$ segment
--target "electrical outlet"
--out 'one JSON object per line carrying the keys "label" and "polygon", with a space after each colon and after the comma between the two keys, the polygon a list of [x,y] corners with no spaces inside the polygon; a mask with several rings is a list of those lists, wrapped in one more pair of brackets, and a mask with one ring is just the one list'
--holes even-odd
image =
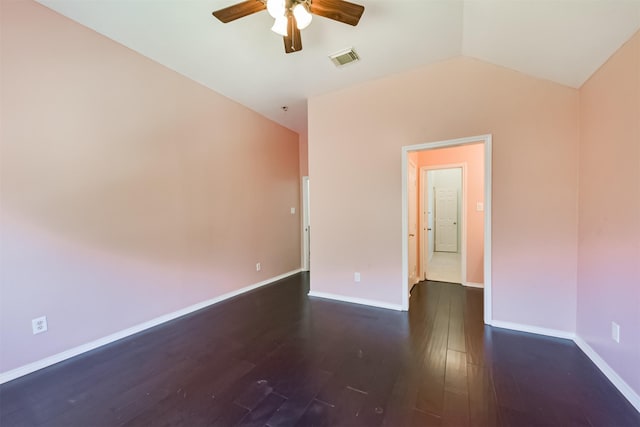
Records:
{"label": "electrical outlet", "polygon": [[355,272],[354,275],[354,281],[356,282],[360,282],[361,280],[361,274],[359,272]]}
{"label": "electrical outlet", "polygon": [[296,209],[295,207],[291,207],[290,210],[291,215],[295,215]]}
{"label": "electrical outlet", "polygon": [[611,324],[611,335],[613,340],[618,343],[620,342],[620,327],[617,323],[612,321]]}
{"label": "electrical outlet", "polygon": [[34,335],[37,334],[41,333],[46,332],[48,328],[46,316],[45,316],[40,317],[35,319],[32,319],[32,330]]}
{"label": "electrical outlet", "polygon": [[261,271],[261,263],[257,262],[259,263],[256,263],[256,271]]}

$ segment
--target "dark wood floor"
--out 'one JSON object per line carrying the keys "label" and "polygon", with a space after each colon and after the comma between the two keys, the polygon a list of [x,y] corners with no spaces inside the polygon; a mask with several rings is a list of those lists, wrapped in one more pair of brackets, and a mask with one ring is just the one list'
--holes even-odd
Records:
{"label": "dark wood floor", "polygon": [[0,425],[5,426],[145,426],[149,425],[210,426],[323,426],[327,425],[360,426],[640,426],[640,416],[572,342],[487,327],[482,324],[482,291],[445,283],[425,282],[414,287],[409,314],[307,297],[308,275],[300,274],[268,287],[209,308],[0,386]]}

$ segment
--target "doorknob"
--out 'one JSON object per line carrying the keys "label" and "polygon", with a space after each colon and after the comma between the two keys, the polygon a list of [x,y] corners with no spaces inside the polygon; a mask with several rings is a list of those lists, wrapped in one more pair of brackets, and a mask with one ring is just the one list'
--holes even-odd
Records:
{"label": "doorknob", "polygon": [[453,222],[453,225],[457,225],[457,222]]}
{"label": "doorknob", "polygon": [[409,237],[415,237],[415,234],[409,234]]}
{"label": "doorknob", "polygon": [[427,231],[432,231],[432,228],[427,228]]}

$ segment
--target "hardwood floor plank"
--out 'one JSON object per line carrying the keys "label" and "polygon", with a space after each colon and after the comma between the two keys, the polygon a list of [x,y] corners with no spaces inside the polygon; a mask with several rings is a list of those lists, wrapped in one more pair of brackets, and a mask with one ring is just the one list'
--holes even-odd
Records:
{"label": "hardwood floor plank", "polygon": [[435,310],[435,314],[428,335],[428,339],[424,353],[420,354],[422,366],[417,373],[421,379],[422,385],[419,390],[416,404],[416,408],[421,411],[442,416],[444,405],[444,391],[449,330],[449,321],[451,296],[447,287],[452,285],[439,283],[435,285],[441,290]]}
{"label": "hardwood floor plank", "polygon": [[273,387],[265,380],[258,380],[245,389],[234,401],[235,404],[250,411],[254,409],[263,400],[273,391]]}
{"label": "hardwood floor plank", "polygon": [[444,405],[442,417],[442,426],[459,427],[463,427],[470,426],[469,407],[469,400],[468,395],[445,390],[444,399]]}
{"label": "hardwood floor plank", "polygon": [[465,288],[464,300],[465,308],[464,313],[465,347],[468,363],[479,365],[483,366],[491,362],[490,345],[486,345],[490,337],[485,333],[485,328],[490,329],[484,325],[483,292],[481,289]]}
{"label": "hardwood floor plank", "polygon": [[391,358],[391,360],[385,360],[381,366],[376,367],[374,374],[374,379],[364,402],[359,416],[361,425],[366,426],[374,427],[382,425],[386,412],[390,406],[389,401],[396,381],[398,377],[399,368],[397,362]]}
{"label": "hardwood floor plank", "polygon": [[271,393],[263,400],[239,422],[238,427],[260,427],[264,426],[273,414],[286,400],[286,398],[275,393]]}
{"label": "hardwood floor plank", "polygon": [[419,387],[419,383],[416,377],[409,374],[408,370],[404,370],[400,372],[394,385],[384,412],[384,416],[382,426],[387,427],[391,427],[408,425],[411,419],[416,403]]}
{"label": "hardwood floor plank", "polygon": [[410,421],[408,425],[412,427],[438,427],[442,426],[442,419],[438,416],[433,414],[427,413],[414,409],[410,415]]}
{"label": "hardwood floor plank", "polygon": [[331,374],[325,371],[314,371],[306,373],[308,374],[298,383],[298,387],[287,397],[287,401],[273,414],[266,424],[270,427],[290,426],[295,425],[305,412],[319,390],[329,378]]}
{"label": "hardwood floor plank", "polygon": [[205,425],[210,425],[213,427],[223,427],[234,426],[238,424],[250,411],[235,404],[231,404],[225,406],[224,412],[218,416],[214,422],[210,424],[208,423]]}
{"label": "hardwood floor plank", "polygon": [[500,426],[501,424],[498,413],[498,408],[493,380],[488,368],[475,365],[471,363],[467,363],[467,380],[469,395],[469,417],[471,425],[481,427]]}
{"label": "hardwood floor plank", "polygon": [[504,372],[499,369],[493,372],[493,379],[496,392],[497,401],[500,407],[505,408],[509,408],[518,411],[525,410],[525,404],[515,380],[509,372]]}
{"label": "hardwood floor plank", "polygon": [[447,350],[446,369],[444,391],[444,399],[442,415],[443,426],[457,426],[461,427],[470,425],[469,406],[469,401],[466,353],[453,350]]}
{"label": "hardwood floor plank", "polygon": [[333,413],[336,409],[331,405],[317,400],[313,400],[295,426],[304,427],[328,427],[334,425],[330,422],[334,417]]}
{"label": "hardwood floor plank", "polygon": [[445,390],[451,392],[464,396],[468,395],[467,374],[467,369],[466,354],[455,350],[448,350],[446,358],[445,381]]}
{"label": "hardwood floor plank", "polygon": [[371,389],[374,381],[374,376],[370,373],[375,372],[373,363],[372,356],[360,349],[354,349],[352,353],[345,355],[345,359],[343,363],[337,371],[335,375],[332,375],[326,385],[321,389],[316,398],[324,402],[335,406],[339,404],[345,389],[349,388],[366,393]]}
{"label": "hardwood floor plank", "polygon": [[361,391],[346,387],[340,395],[339,403],[335,407],[330,418],[330,425],[335,426],[342,426],[353,427],[362,425],[360,416],[360,412],[365,401],[367,394]]}
{"label": "hardwood floor plank", "polygon": [[[458,291],[452,293],[450,305],[448,337],[447,348],[453,350],[460,352],[466,352],[466,339],[464,327],[465,327],[466,307],[466,299],[464,298],[465,293]],[[462,285],[456,285],[450,284],[450,286],[462,287]]]}
{"label": "hardwood floor plank", "polygon": [[444,395],[445,391],[443,378],[429,376],[425,376],[423,379],[422,384],[418,392],[415,408],[421,411],[442,416],[444,407]]}

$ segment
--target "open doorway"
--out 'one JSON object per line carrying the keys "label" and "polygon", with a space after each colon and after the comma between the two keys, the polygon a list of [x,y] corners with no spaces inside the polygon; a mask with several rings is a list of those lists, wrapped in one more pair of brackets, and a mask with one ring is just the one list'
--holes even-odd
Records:
{"label": "open doorway", "polygon": [[[402,147],[402,216],[403,308],[408,311],[411,281],[415,280],[410,270],[413,243],[410,239],[410,212],[413,208],[410,200],[416,196],[419,205],[418,226],[417,260],[420,280],[430,277],[429,262],[437,252],[459,256],[459,279],[454,282],[484,288],[484,323],[490,323],[491,317],[491,135],[478,136]],[[429,170],[458,169],[450,174],[458,173],[461,183],[458,190],[443,178],[444,186],[434,185],[433,201],[430,207],[428,187],[438,180],[434,174],[429,180]],[[416,164],[420,174],[417,196],[411,194],[408,171],[410,162]],[[438,197],[443,210],[441,214],[440,235],[443,239],[438,243],[438,227],[436,213]],[[464,152],[473,153],[472,158],[459,157]],[[429,239],[430,231],[433,244],[432,254]],[[442,187],[439,196],[437,187]],[[431,211],[431,223],[429,217]]]}
{"label": "open doorway", "polygon": [[418,197],[420,201],[420,279],[462,284],[466,279],[466,269],[463,269],[463,260],[466,267],[466,237],[464,224],[466,217],[466,163],[456,164],[430,164],[427,160],[425,165],[421,167],[420,193]]}

